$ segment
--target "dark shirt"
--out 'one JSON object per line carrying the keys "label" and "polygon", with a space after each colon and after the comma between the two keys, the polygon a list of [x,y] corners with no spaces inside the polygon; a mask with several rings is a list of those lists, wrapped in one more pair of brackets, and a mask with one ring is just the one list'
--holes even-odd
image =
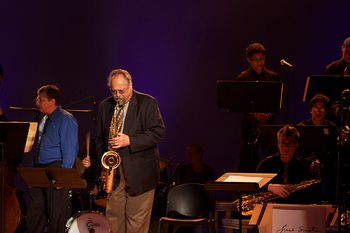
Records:
{"label": "dark shirt", "polygon": [[[283,184],[283,177],[282,177],[284,173],[284,164],[281,160],[279,154],[275,154],[275,155],[267,157],[267,158],[261,161],[257,168],[256,172],[261,173],[277,173],[277,176],[272,179],[271,183],[278,184]],[[308,173],[308,168],[298,157],[294,157],[288,164],[288,184],[294,184],[299,183],[310,178],[309,171]]]}
{"label": "dark shirt", "polygon": [[212,167],[208,165],[204,164],[202,170],[198,172],[192,170],[191,164],[188,164],[181,166],[179,170],[179,183],[205,183],[214,179],[214,171]]}
{"label": "dark shirt", "polygon": [[[314,173],[321,177],[322,181],[321,187],[322,191],[322,197],[323,201],[333,201],[335,196],[336,184],[336,176],[337,146],[337,135],[338,137],[337,126],[332,122],[325,119],[324,125],[326,126],[323,130],[324,135],[317,147],[313,149],[313,153],[311,154],[303,148],[303,143],[301,140],[299,150],[302,156],[305,157],[305,162],[311,164],[312,161],[315,160],[315,156],[322,164],[313,168]],[[300,122],[298,125],[304,125],[309,126],[314,124],[311,119]],[[306,157],[311,155],[311,157],[309,158]]]}
{"label": "dark shirt", "polygon": [[[323,134],[321,138],[319,134],[314,136],[322,140],[317,147],[318,148],[312,148],[311,147],[312,151],[310,151],[310,148],[304,148],[303,142],[301,140],[299,150],[300,154],[301,152],[302,157],[314,156],[318,159],[319,159],[322,164],[326,164],[329,165],[334,163],[336,158],[337,140],[337,125],[332,122],[328,120],[325,120],[323,125],[325,126],[323,129]],[[300,126],[312,126],[314,125],[311,119],[308,119],[297,124]]]}
{"label": "dark shirt", "polygon": [[279,81],[280,79],[277,73],[274,72],[266,68],[265,67],[261,74],[256,73],[251,67],[246,70],[242,72],[237,76],[236,80],[243,81]]}
{"label": "dark shirt", "polygon": [[344,71],[347,66],[350,66],[350,64],[347,64],[343,59],[339,59],[339,60],[334,61],[327,65],[325,70],[325,74],[328,75],[344,75]]}
{"label": "dark shirt", "polygon": [[[270,183],[277,184],[285,184],[283,180],[283,176],[285,167],[284,163],[280,160],[280,156],[277,152],[277,154],[268,157],[262,161],[260,163],[257,168],[257,172],[262,173],[277,173],[277,175],[272,179]],[[319,202],[319,188],[308,187],[302,190],[296,189],[296,185],[295,187],[288,189],[293,193],[287,198],[280,198],[276,199],[276,202],[283,203],[314,203]],[[294,157],[288,164],[288,180],[286,184],[298,184],[303,181],[311,179],[311,176],[308,168],[302,160],[298,157]]]}

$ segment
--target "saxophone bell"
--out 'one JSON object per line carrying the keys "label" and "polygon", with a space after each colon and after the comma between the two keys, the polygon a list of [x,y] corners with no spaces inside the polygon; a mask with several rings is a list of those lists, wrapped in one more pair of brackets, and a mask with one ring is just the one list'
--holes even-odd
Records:
{"label": "saxophone bell", "polygon": [[103,167],[102,175],[101,175],[104,182],[104,189],[108,195],[110,193],[113,191],[113,184],[114,180],[115,170],[119,166],[121,162],[121,158],[119,154],[115,151],[108,151],[103,154],[103,155],[101,159],[101,163]]}
{"label": "saxophone bell", "polygon": [[101,159],[101,163],[104,168],[107,169],[115,169],[119,166],[121,162],[120,155],[115,151],[108,151],[104,153]]}

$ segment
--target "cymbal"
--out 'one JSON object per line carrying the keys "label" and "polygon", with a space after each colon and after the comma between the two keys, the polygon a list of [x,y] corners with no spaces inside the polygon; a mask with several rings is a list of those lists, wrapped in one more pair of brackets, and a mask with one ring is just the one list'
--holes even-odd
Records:
{"label": "cymbal", "polygon": [[159,158],[159,166],[161,170],[165,169],[170,163],[170,160],[162,158]]}

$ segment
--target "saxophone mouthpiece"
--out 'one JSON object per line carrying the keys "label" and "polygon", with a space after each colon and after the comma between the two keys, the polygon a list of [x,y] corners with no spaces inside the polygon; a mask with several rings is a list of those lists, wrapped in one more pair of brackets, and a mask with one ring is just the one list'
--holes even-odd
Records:
{"label": "saxophone mouthpiece", "polygon": [[118,97],[114,100],[116,100],[116,105],[117,103],[118,107],[123,107],[124,106],[126,101],[125,100],[124,98]]}

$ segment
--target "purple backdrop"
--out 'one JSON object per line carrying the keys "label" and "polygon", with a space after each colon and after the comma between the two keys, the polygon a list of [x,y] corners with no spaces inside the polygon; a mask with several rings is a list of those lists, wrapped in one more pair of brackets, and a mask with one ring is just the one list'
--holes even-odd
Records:
{"label": "purple backdrop", "polygon": [[[8,112],[8,106],[34,107],[35,91],[39,86],[50,83],[56,84],[63,90],[63,105],[71,108],[86,109],[93,107],[92,101],[98,102],[109,95],[105,79],[112,68],[123,68],[129,70],[133,77],[135,89],[151,94],[158,99],[167,129],[167,138],[160,146],[161,155],[166,158],[175,157],[175,161],[183,161],[185,145],[189,143],[201,143],[205,151],[205,160],[215,168],[217,175],[237,168],[240,139],[239,113],[228,113],[216,107],[216,79],[231,79],[247,66],[245,59],[245,48],[250,42],[258,41],[264,44],[268,51],[267,66],[279,72],[282,78],[286,77],[285,71],[279,65],[279,60],[283,58],[292,63],[296,69],[289,74],[290,82],[289,120],[293,123],[309,116],[306,104],[301,102],[306,77],[311,74],[321,74],[326,64],[340,56],[340,45],[345,37],[350,36],[348,28],[348,11],[350,2],[275,0],[268,1],[248,0],[222,0],[138,1],[26,1],[5,1],[1,4],[0,25],[0,63],[4,66],[5,78],[0,91],[0,103],[11,120],[33,120],[34,114],[30,112]],[[75,115],[79,121],[81,142],[88,129],[93,131],[94,125],[92,115],[79,113]],[[279,118],[283,120],[284,112]]]}

